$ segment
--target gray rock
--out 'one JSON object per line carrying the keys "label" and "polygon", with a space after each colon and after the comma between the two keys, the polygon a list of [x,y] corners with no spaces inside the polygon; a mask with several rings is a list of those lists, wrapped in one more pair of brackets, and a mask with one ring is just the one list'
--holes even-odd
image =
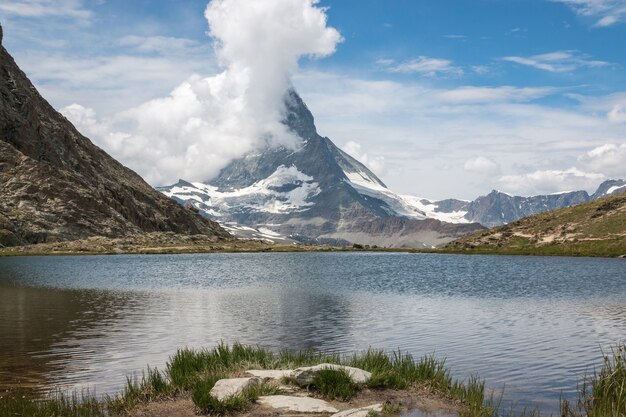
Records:
{"label": "gray rock", "polygon": [[296,397],[280,395],[275,395],[273,396],[265,396],[261,397],[256,401],[261,405],[275,409],[285,410],[302,413],[336,413],[339,411],[331,405],[325,401],[308,397]]}
{"label": "gray rock", "polygon": [[210,395],[221,401],[240,394],[243,390],[260,384],[262,379],[255,377],[251,377],[249,378],[234,378],[218,380],[210,392]]}
{"label": "gray rock", "polygon": [[352,409],[346,410],[332,415],[331,417],[368,417],[370,411],[382,412],[383,408],[383,404],[376,404],[370,406]]}
{"label": "gray rock", "polygon": [[247,370],[246,373],[259,378],[264,379],[270,379],[279,380],[285,377],[289,377],[293,376],[293,370]]}
{"label": "gray rock", "polygon": [[310,367],[304,367],[294,370],[293,375],[300,385],[308,385],[312,383],[315,377],[320,371],[325,369],[340,370],[346,371],[354,383],[361,384],[366,383],[371,377],[371,373],[358,368],[350,367],[341,365],[324,363],[322,364]]}

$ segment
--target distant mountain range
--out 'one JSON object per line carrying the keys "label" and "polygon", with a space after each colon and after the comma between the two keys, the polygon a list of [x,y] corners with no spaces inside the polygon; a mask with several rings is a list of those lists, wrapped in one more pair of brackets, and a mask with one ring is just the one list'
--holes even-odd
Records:
{"label": "distant mountain range", "polygon": [[92,236],[120,237],[152,232],[170,232],[187,235],[202,234],[217,238],[230,238],[229,234],[216,223],[201,217],[193,211],[184,208],[157,192],[138,175],[115,160],[80,134],[68,120],[59,113],[42,97],[2,45],[2,31],[0,25],[0,247],[37,243],[80,239]]}
{"label": "distant mountain range", "polygon": [[451,216],[449,221],[461,221],[476,222],[488,227],[498,226],[515,221],[521,218],[543,212],[576,205],[590,201],[613,194],[621,193],[626,191],[626,180],[609,180],[602,183],[594,194],[590,195],[585,191],[575,191],[527,197],[514,196],[495,190],[485,196],[481,196],[472,201],[464,201],[452,199],[439,201],[420,200],[424,204],[430,204],[435,206],[433,212]]}

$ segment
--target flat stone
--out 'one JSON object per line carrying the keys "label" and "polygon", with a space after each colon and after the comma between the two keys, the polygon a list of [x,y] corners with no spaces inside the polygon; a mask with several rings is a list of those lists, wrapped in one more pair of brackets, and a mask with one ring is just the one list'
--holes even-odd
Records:
{"label": "flat stone", "polygon": [[280,395],[258,397],[257,403],[275,409],[282,409],[294,412],[305,413],[337,413],[338,410],[325,401],[308,397],[296,397]]}
{"label": "flat stone", "polygon": [[382,412],[383,408],[383,404],[377,404],[365,407],[346,410],[332,415],[331,417],[367,417],[370,411]]}
{"label": "flat stone", "polygon": [[262,379],[272,379],[279,380],[285,377],[292,377],[294,370],[247,370],[246,373]]}
{"label": "flat stone", "polygon": [[235,378],[218,380],[210,392],[210,395],[221,401],[239,394],[244,390],[250,387],[260,384],[261,380],[256,377],[251,377],[247,378]]}
{"label": "flat stone", "polygon": [[324,363],[316,366],[299,368],[293,371],[293,376],[300,385],[308,385],[312,383],[316,375],[320,370],[329,369],[346,371],[354,383],[363,384],[367,382],[371,377],[371,373],[358,368],[350,367],[341,365]]}

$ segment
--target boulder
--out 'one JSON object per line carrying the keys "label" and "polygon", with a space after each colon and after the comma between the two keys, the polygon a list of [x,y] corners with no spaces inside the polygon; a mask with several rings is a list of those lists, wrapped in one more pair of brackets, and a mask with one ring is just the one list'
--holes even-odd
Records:
{"label": "boulder", "polygon": [[260,404],[267,407],[301,413],[337,413],[338,410],[325,401],[308,397],[296,397],[279,395],[261,397],[256,401]]}
{"label": "boulder", "polygon": [[270,379],[280,380],[285,377],[292,377],[294,370],[247,370],[246,373],[265,380]]}
{"label": "boulder", "polygon": [[350,367],[341,365],[324,363],[316,366],[299,368],[293,371],[293,376],[301,386],[310,385],[313,381],[316,375],[322,370],[329,369],[346,371],[354,383],[363,384],[367,382],[371,377],[371,373],[358,368]]}
{"label": "boulder", "polygon": [[367,417],[371,411],[379,412],[383,412],[383,404],[376,404],[369,406],[365,407],[346,410],[332,415],[331,417]]}
{"label": "boulder", "polygon": [[235,378],[218,380],[210,392],[210,395],[219,400],[222,401],[226,399],[240,394],[243,390],[257,385],[261,383],[261,379],[254,377],[248,378]]}

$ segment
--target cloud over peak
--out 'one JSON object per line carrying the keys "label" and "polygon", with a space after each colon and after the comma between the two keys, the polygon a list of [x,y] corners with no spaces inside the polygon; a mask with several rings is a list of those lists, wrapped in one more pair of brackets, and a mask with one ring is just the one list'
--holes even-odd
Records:
{"label": "cloud over peak", "polygon": [[[299,59],[304,56],[321,57],[332,54],[342,38],[338,31],[326,26],[325,9],[316,7],[318,0],[265,0],[261,3],[244,0],[211,0],[205,11],[217,56],[223,69],[221,73],[208,77],[193,76],[178,86],[166,97],[151,100],[107,119],[98,121],[92,110],[75,105],[64,108],[62,112],[82,130],[124,163],[134,168],[152,184],[167,184],[182,178],[192,181],[204,181],[213,177],[231,160],[263,146],[295,146],[297,140],[283,123],[285,94],[291,86],[291,76],[297,71]],[[146,38],[128,37],[121,40],[127,45],[146,52],[161,51],[171,39],[159,37]],[[188,49],[194,46],[184,39],[173,39]]]}

